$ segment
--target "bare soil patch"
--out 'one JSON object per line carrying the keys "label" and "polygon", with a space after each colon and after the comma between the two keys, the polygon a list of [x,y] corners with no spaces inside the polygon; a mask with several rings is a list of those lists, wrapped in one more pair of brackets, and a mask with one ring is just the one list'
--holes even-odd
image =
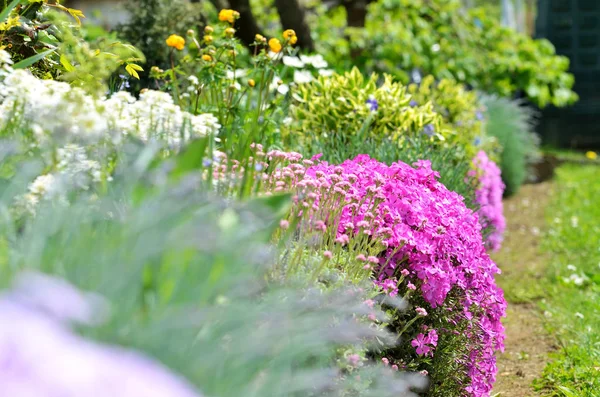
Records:
{"label": "bare soil patch", "polygon": [[542,315],[534,301],[543,297],[544,292],[541,283],[548,257],[542,254],[539,248],[545,225],[545,209],[552,191],[552,182],[545,182],[540,184],[523,186],[517,195],[506,200],[504,204],[507,221],[506,238],[501,251],[491,255],[503,272],[497,279],[500,286],[504,289],[508,304],[507,316],[503,323],[506,329],[505,352],[498,355],[498,374],[494,392],[500,396],[525,397],[538,395],[531,386],[533,380],[541,375],[542,371],[548,360],[548,353],[556,348],[552,338],[544,331]]}

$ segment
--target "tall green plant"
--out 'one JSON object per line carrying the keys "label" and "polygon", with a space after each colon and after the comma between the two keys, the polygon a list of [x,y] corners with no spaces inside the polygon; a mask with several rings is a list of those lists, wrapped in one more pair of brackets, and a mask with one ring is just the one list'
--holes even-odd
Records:
{"label": "tall green plant", "polygon": [[505,195],[511,195],[517,192],[527,177],[530,164],[539,157],[539,139],[533,131],[535,122],[535,115],[532,110],[521,102],[495,97],[484,97],[484,102],[487,108],[487,134],[497,139],[501,147],[501,151],[499,164],[502,174],[502,178],[506,186]]}

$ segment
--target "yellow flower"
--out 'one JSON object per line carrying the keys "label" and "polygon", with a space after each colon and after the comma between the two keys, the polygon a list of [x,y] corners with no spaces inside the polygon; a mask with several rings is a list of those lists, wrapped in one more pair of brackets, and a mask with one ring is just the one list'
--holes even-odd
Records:
{"label": "yellow flower", "polygon": [[225,22],[234,23],[235,19],[239,18],[240,14],[238,12],[231,9],[224,9],[219,12],[218,19],[221,21]]}
{"label": "yellow flower", "polygon": [[169,36],[167,40],[166,39],[166,44],[170,47],[176,48],[178,50],[182,50],[185,46],[185,39],[182,37],[178,35],[172,34],[174,35]]}
{"label": "yellow flower", "polygon": [[260,34],[256,34],[255,37],[255,41],[257,42],[266,43],[266,41],[267,41],[265,37]]}
{"label": "yellow flower", "polygon": [[588,151],[587,153],[586,151],[586,157],[591,160],[596,160],[598,156],[596,152],[592,151]]}
{"label": "yellow flower", "polygon": [[203,37],[205,43],[210,44],[213,42],[213,36],[209,35],[205,35],[204,38]]}
{"label": "yellow flower", "polygon": [[296,36],[296,34],[294,30],[292,29],[288,29],[283,32],[283,37],[286,39],[291,39],[291,38]]}
{"label": "yellow flower", "polygon": [[227,28],[225,31],[225,35],[230,38],[233,37],[236,31],[235,29],[231,28]]}
{"label": "yellow flower", "polygon": [[291,45],[295,45],[296,44],[298,40],[297,36],[294,36],[290,38],[289,42]]}
{"label": "yellow flower", "polygon": [[271,38],[268,43],[271,51],[275,53],[279,53],[282,49],[282,45],[280,41],[276,38]]}
{"label": "yellow flower", "polygon": [[255,80],[251,79],[248,80],[248,85],[251,87],[255,87]]}
{"label": "yellow flower", "polygon": [[207,62],[211,62],[212,60],[212,59],[211,55],[206,54],[205,53],[202,57],[203,60]]}

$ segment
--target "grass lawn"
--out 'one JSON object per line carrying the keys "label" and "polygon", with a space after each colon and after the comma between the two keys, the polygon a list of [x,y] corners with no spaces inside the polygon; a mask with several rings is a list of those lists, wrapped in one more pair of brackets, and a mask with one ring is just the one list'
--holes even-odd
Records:
{"label": "grass lawn", "polygon": [[547,277],[544,281],[545,297],[541,301],[548,330],[556,339],[560,347],[558,351],[551,354],[551,362],[546,366],[542,378],[536,382],[536,387],[552,396],[600,396],[600,166],[563,165],[558,169],[554,194],[547,211],[548,228],[541,249],[549,261],[547,268]]}

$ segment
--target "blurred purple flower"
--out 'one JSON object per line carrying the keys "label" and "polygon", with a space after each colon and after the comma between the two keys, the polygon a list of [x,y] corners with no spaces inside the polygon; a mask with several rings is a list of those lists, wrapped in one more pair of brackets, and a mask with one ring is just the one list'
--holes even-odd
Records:
{"label": "blurred purple flower", "polygon": [[[67,319],[86,319],[93,309],[82,293],[63,281],[31,274],[20,278],[15,291],[0,297],[0,388],[2,395],[24,397],[76,397],[80,396],[93,397],[161,397],[165,396],[180,397],[197,397],[201,396],[187,382],[159,364],[135,352],[120,348],[100,345],[77,336],[63,323]],[[28,297],[24,296],[27,290],[33,294]]]}

